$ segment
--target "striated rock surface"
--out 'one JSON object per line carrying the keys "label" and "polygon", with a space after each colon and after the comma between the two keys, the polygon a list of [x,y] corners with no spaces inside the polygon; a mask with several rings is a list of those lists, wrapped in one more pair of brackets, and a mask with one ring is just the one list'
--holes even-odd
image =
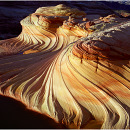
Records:
{"label": "striated rock surface", "polygon": [[86,15],[86,13],[77,9],[74,9],[61,4],[61,5],[54,6],[48,7],[42,7],[36,10],[36,12],[27,17],[21,21],[22,29],[22,31],[20,35],[16,38],[0,41],[0,56],[5,55],[23,53],[28,51],[29,52],[28,50],[36,51],[52,51],[61,49],[67,45],[71,42],[72,42],[83,36],[87,36],[89,32],[82,27],[80,27],[80,23],[82,23],[83,19]]}
{"label": "striated rock surface", "polygon": [[91,21],[84,12],[80,11],[77,9],[72,9],[63,5],[58,5],[53,7],[41,7],[34,13],[22,20],[21,23],[23,29],[21,33],[18,37],[0,41],[0,94],[14,98],[24,103],[30,109],[47,115],[57,121],[64,124],[69,128],[89,128],[120,129],[129,129],[129,124],[130,90],[129,92],[130,84],[130,42],[128,38],[130,35],[130,20],[118,18],[114,15],[110,15],[106,17],[102,17]]}
{"label": "striated rock surface", "polygon": [[96,32],[86,38],[82,40],[77,42],[73,47],[73,54],[81,58],[84,58],[90,60],[105,60],[109,61],[116,60],[129,60],[130,56],[130,51],[129,53],[130,47],[129,39],[126,37],[129,37],[130,33],[129,31],[130,27],[129,22],[125,22],[125,23],[120,24],[120,26],[118,25],[114,27],[108,29],[104,31],[98,32]]}
{"label": "striated rock surface", "polygon": [[77,8],[80,10],[84,11],[89,15],[93,14],[97,14],[96,17],[105,16],[111,14],[112,14],[112,10],[100,2],[96,1],[97,2],[89,1],[45,1],[47,2],[39,1],[0,1],[0,18],[1,16],[0,23],[0,37],[1,41],[3,39],[11,38],[17,36],[21,31],[21,27],[19,21],[20,21],[33,12],[35,12],[36,9],[40,7],[51,6],[55,6],[59,4],[66,4],[64,5],[69,6],[72,8]]}
{"label": "striated rock surface", "polygon": [[[61,5],[46,7],[42,7],[37,9],[35,13],[31,14],[24,19],[20,22],[22,26],[22,31],[21,33],[18,37],[9,39],[5,41],[6,40],[1,40],[0,43],[0,56],[14,54],[20,54],[22,53],[26,54],[34,52],[49,51],[53,51],[58,50],[63,48],[70,43],[82,37],[84,37],[90,34],[91,32],[96,31],[100,31],[117,24],[122,22],[125,19],[116,18],[116,16],[109,16],[108,18],[104,17],[104,19],[102,16],[102,19],[92,20],[92,17],[95,17],[95,15],[87,16],[86,13],[75,8],[71,8],[66,6],[62,4],[59,4]],[[109,23],[110,24],[105,24],[105,23]]]}

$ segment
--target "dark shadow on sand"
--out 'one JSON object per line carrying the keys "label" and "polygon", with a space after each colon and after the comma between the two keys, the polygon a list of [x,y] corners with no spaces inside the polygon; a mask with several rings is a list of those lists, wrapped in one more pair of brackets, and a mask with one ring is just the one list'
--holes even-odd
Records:
{"label": "dark shadow on sand", "polygon": [[55,121],[48,117],[39,113],[32,111],[27,109],[25,105],[24,105],[20,102],[8,97],[2,96],[0,94],[0,128],[11,129],[22,129],[26,128],[33,129],[33,128],[37,129],[41,128],[42,129],[59,129],[66,128],[60,124],[56,123]]}

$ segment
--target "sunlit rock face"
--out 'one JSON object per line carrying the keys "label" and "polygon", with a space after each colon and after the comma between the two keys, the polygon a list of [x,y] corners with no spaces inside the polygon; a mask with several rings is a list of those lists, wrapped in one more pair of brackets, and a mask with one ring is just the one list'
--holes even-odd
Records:
{"label": "sunlit rock face", "polygon": [[95,128],[122,129],[129,128],[129,117],[130,95],[129,86],[130,88],[130,43],[129,39],[130,33],[130,22],[126,19],[122,19],[112,15],[102,18],[96,19],[92,21],[87,20],[87,17],[85,13],[76,9],[71,9],[63,5],[58,5],[54,7],[44,7],[40,8],[34,13],[22,20],[21,23],[23,29],[21,33],[18,37],[1,41],[0,42],[0,50],[1,54],[0,63],[0,94],[8,96],[19,100],[28,106],[28,108],[47,115],[57,121],[64,124],[69,128]]}
{"label": "sunlit rock face", "polygon": [[0,42],[0,53],[1,55],[5,55],[23,53],[25,54],[28,53],[40,51],[52,51],[61,49],[70,43],[78,39],[83,36],[87,36],[89,32],[82,27],[80,27],[80,23],[83,23],[83,18],[87,15],[82,11],[77,10],[79,9],[74,9],[61,4],[61,5],[46,7],[42,7],[36,10],[36,12],[27,17],[20,22],[22,26],[22,31],[20,35],[18,37],[7,40],[6,41],[4,40]]}
{"label": "sunlit rock face", "polygon": [[128,37],[130,32],[129,31],[129,22],[125,22],[127,23],[120,24],[120,27],[119,25],[100,32],[94,33],[86,38],[82,40],[80,40],[74,44],[73,49],[73,54],[80,58],[83,58],[89,60],[103,60],[107,61],[118,60],[129,60],[130,56],[130,51],[129,53],[130,47],[130,43]]}

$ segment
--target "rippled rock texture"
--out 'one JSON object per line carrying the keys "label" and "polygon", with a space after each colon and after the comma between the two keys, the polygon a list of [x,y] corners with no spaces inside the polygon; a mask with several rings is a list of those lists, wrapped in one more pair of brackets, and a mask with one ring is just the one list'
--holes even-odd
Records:
{"label": "rippled rock texture", "polygon": [[97,2],[89,1],[45,1],[47,2],[41,1],[0,1],[0,36],[0,40],[14,37],[20,34],[20,33],[22,29],[20,25],[20,21],[33,12],[35,12],[36,9],[40,7],[51,6],[55,6],[59,4],[66,4],[64,5],[69,6],[72,8],[78,8],[78,9],[86,12],[88,14],[86,15],[92,14],[96,14],[96,17],[100,16],[98,15],[105,16],[111,14],[112,14],[113,11],[104,4],[101,2],[95,1]]}
{"label": "rippled rock texture", "polygon": [[86,13],[77,9],[71,8],[61,4],[56,6],[44,7],[38,8],[35,13],[28,16],[20,22],[22,26],[22,33],[17,37],[0,41],[0,84],[0,94],[14,98],[26,104],[28,108],[47,115],[57,121],[64,124],[69,128],[116,128],[120,129],[129,128],[129,117],[130,93],[129,89],[130,85],[130,42],[128,37],[130,36],[130,20],[120,18],[114,15],[110,15],[106,17],[101,17],[97,19],[90,20]]}

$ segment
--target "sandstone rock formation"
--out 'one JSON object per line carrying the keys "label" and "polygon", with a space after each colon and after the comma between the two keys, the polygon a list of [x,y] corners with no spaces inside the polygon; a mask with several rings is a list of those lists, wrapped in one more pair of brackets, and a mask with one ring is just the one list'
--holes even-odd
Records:
{"label": "sandstone rock formation", "polygon": [[77,23],[80,23],[86,15],[83,11],[79,11],[78,9],[72,9],[63,5],[56,5],[58,6],[50,7],[42,7],[36,10],[36,12],[27,17],[21,21],[22,29],[22,31],[20,35],[16,38],[9,39],[5,41],[6,40],[1,41],[0,44],[0,55],[5,55],[23,53],[28,50],[41,51],[52,51],[57,50],[62,48],[71,42],[78,39],[78,38],[83,36],[87,36],[88,32],[84,29],[80,27]]}
{"label": "sandstone rock formation", "polygon": [[19,100],[28,106],[28,108],[47,115],[57,121],[64,124],[69,128],[97,128],[122,129],[129,128],[129,119],[130,93],[129,89],[130,85],[130,42],[128,38],[130,35],[130,21],[113,16],[113,15],[91,21],[90,22],[85,13],[76,9],[72,9],[63,5],[58,5],[54,7],[44,7],[40,8],[34,13],[22,20],[21,23],[23,29],[21,33],[18,37],[0,41],[0,52],[1,56],[0,61],[0,94],[8,96]]}
{"label": "sandstone rock formation", "polygon": [[[112,14],[113,11],[109,8],[106,6],[101,2],[95,1],[97,2],[89,1],[45,1],[47,2],[39,1],[11,1],[9,2],[5,1],[1,1],[0,4],[1,5],[0,8],[0,40],[10,38],[15,37],[20,34],[22,28],[21,28],[20,24],[19,20],[20,21],[33,12],[35,12],[36,9],[40,7],[51,6],[52,6],[60,4],[66,4],[64,5],[69,6],[72,8],[77,8],[80,10],[85,11],[86,14],[87,12],[87,15],[96,14],[95,16],[98,17],[102,16],[106,16],[110,14]],[[92,17],[93,19],[95,18],[93,17]]]}

